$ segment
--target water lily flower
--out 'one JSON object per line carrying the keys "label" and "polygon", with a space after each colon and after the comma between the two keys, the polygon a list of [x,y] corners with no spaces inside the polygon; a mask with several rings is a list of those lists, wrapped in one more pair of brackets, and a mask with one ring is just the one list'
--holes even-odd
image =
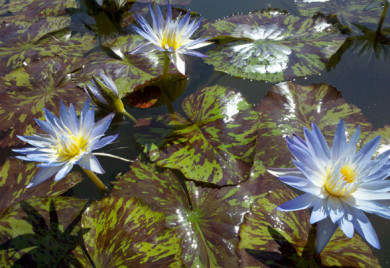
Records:
{"label": "water lily flower", "polygon": [[43,182],[55,174],[54,181],[60,180],[67,175],[76,163],[91,177],[96,173],[102,174],[104,171],[99,162],[92,152],[105,146],[113,142],[119,135],[103,137],[112,120],[114,113],[107,116],[96,123],[94,121],[94,105],[91,110],[88,100],[82,109],[79,119],[76,114],[73,104],[70,105],[69,110],[61,103],[59,118],[44,108],[46,121],[36,120],[38,126],[48,134],[35,134],[32,136],[18,136],[18,138],[33,146],[20,149],[13,149],[13,151],[23,154],[25,156],[16,156],[20,160],[40,162],[37,166],[41,167],[27,188],[33,187]]}
{"label": "water lily flower", "polygon": [[130,51],[133,54],[148,53],[156,50],[166,52],[171,61],[181,74],[185,74],[185,62],[183,56],[185,54],[200,57],[205,57],[205,55],[193,50],[195,49],[209,45],[211,42],[206,42],[207,38],[193,40],[191,37],[198,27],[201,21],[190,20],[190,14],[188,11],[180,20],[181,14],[174,20],[172,17],[172,12],[170,3],[168,1],[167,16],[165,20],[158,5],[156,13],[155,15],[149,5],[149,7],[152,19],[152,28],[148,23],[140,14],[137,14],[137,19],[141,28],[134,26],[133,27],[138,34],[145,38],[148,42]]}
{"label": "water lily flower", "polygon": [[107,110],[112,111],[123,114],[130,118],[130,119],[136,123],[138,121],[125,110],[123,103],[119,96],[118,91],[114,82],[109,76],[100,71],[99,74],[101,79],[97,78],[98,77],[93,76],[89,83],[83,87],[85,91],[92,100],[98,105]]}
{"label": "water lily flower", "polygon": [[278,176],[281,181],[304,192],[304,194],[278,207],[279,211],[293,211],[313,207],[310,219],[311,224],[317,223],[317,253],[321,252],[328,242],[339,225],[346,236],[350,238],[354,235],[354,229],[370,244],[376,248],[380,248],[376,232],[364,212],[373,213],[385,218],[390,218],[390,209],[378,200],[390,199],[390,180],[385,180],[390,174],[389,151],[384,152],[373,159],[372,158],[379,144],[380,136],[369,141],[360,151],[356,152],[356,146],[360,132],[359,127],[347,143],[343,121],[340,121],[337,127],[331,150],[318,128],[313,122],[311,131],[304,127],[305,141],[297,136],[287,137],[287,144],[295,159],[292,160],[296,168],[286,169],[269,169],[270,174]]}

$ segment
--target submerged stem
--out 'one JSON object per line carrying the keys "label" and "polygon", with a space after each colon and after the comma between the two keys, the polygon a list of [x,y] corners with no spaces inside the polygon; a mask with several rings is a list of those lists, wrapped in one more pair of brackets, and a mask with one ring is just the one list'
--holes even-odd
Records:
{"label": "submerged stem", "polygon": [[123,112],[122,110],[122,114],[129,118],[131,120],[135,123],[137,123],[137,121],[131,114],[124,110]]}
{"label": "submerged stem", "polygon": [[98,188],[104,191],[108,190],[107,189],[107,188],[97,176],[95,173],[89,170],[85,169],[81,167],[81,168],[92,181],[96,184]]}
{"label": "submerged stem", "polygon": [[375,39],[375,43],[376,43],[379,36],[381,32],[382,27],[384,22],[389,4],[389,2],[387,1],[385,1],[385,5],[383,9],[382,13],[377,29]]}

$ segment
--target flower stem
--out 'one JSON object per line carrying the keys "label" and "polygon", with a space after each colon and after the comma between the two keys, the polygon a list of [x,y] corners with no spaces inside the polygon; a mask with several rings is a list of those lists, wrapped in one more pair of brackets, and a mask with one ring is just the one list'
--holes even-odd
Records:
{"label": "flower stem", "polygon": [[137,121],[131,114],[124,110],[123,112],[122,110],[122,114],[129,118],[131,120],[132,120],[136,125]]}
{"label": "flower stem", "polygon": [[389,2],[387,1],[385,1],[385,5],[383,9],[382,13],[377,29],[375,39],[375,44],[377,41],[377,39],[381,32],[382,27],[384,22],[389,4]]}
{"label": "flower stem", "polygon": [[168,78],[169,70],[170,60],[167,53],[168,52],[164,53],[164,59],[163,72],[162,76],[164,80],[167,80]]}
{"label": "flower stem", "polygon": [[104,191],[108,190],[107,189],[107,188],[97,176],[95,173],[89,170],[82,168],[81,168],[88,176],[97,186],[100,189]]}

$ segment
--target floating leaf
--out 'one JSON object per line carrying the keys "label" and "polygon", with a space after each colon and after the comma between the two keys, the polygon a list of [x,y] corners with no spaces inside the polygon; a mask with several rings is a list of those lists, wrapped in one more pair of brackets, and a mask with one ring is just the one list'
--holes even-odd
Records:
{"label": "floating leaf", "polygon": [[50,198],[39,198],[23,201],[15,205],[0,217],[0,262],[7,267],[14,265],[17,267],[57,267],[65,260],[67,256],[82,240],[82,235],[87,230],[82,230],[79,224],[81,219],[81,214],[85,208],[86,201],[74,198],[66,197],[52,197]]}
{"label": "floating leaf", "polygon": [[[216,184],[220,186],[238,183],[247,179],[253,159],[255,139],[258,126],[258,114],[252,110],[252,106],[248,104],[241,94],[221,86],[214,86],[200,90],[184,99],[182,105],[188,119],[183,118],[179,115],[160,117],[159,120],[166,120],[166,128],[163,123],[157,129],[151,128],[146,135],[151,135],[150,140],[156,139],[155,144],[161,144],[164,139],[162,132],[167,133],[171,132],[160,149],[151,151],[150,156],[158,165],[179,170],[189,179],[201,182]],[[140,132],[144,133],[149,128],[140,128]],[[143,144],[148,148],[151,144]],[[143,142],[139,138],[138,142]]]}
{"label": "floating leaf", "polygon": [[366,144],[367,142],[380,135],[381,137],[380,145],[379,146],[377,152],[378,150],[378,154],[382,153],[388,150],[390,150],[390,125],[389,125],[384,126],[384,127],[371,132],[370,134],[366,136],[365,140],[360,143],[362,144]]}
{"label": "floating leaf", "polygon": [[108,197],[96,202],[90,206],[83,216],[82,223],[82,227],[90,229],[88,233],[84,235],[84,241],[87,249],[93,261],[97,267],[181,267],[179,239],[175,236],[174,231],[164,227],[165,219],[164,213],[154,211],[137,199],[133,198],[126,199],[123,197]]}
{"label": "floating leaf", "polygon": [[340,119],[343,119],[347,129],[350,133],[355,131],[358,125],[362,126],[360,139],[364,138],[372,127],[362,113],[360,109],[348,103],[341,97],[341,93],[331,86],[326,84],[315,84],[307,86],[300,85],[290,82],[282,82],[271,88],[266,97],[261,100],[257,108],[260,113],[260,129],[258,133],[258,146],[261,146],[257,150],[266,166],[277,168],[292,165],[290,160],[292,156],[287,147],[285,137],[295,134],[303,138],[303,127],[311,128],[311,123],[314,122],[319,128],[330,146],[333,139],[336,127]]}
{"label": "floating leaf", "polygon": [[166,226],[174,229],[181,242],[182,253],[181,258],[187,267],[234,267],[239,265],[235,250],[238,240],[238,231],[244,214],[248,212],[250,204],[258,195],[261,190],[255,181],[247,181],[237,186],[224,187],[220,189],[204,187],[196,187],[193,182],[185,182],[191,204],[187,202],[187,197],[174,173],[168,169],[160,170],[153,164],[136,163],[131,166],[131,171],[119,176],[118,180],[113,182],[114,188],[111,195],[116,196],[138,197],[145,203],[150,205],[152,209],[163,211],[166,215]]}
{"label": "floating leaf", "polygon": [[55,58],[45,58],[31,64],[26,67],[19,68],[0,79],[0,124],[4,133],[1,138],[0,143],[0,147],[7,147],[21,144],[22,142],[15,135],[31,135],[38,128],[33,118],[44,119],[43,107],[56,114],[59,109],[60,100],[63,100],[65,104],[74,103],[76,110],[80,110],[88,96],[70,80],[70,74],[75,70],[81,67],[82,61],[76,58],[69,58],[65,61],[57,57]]}
{"label": "floating leaf", "polygon": [[78,73],[74,78],[83,84],[87,82],[91,79],[92,75],[98,75],[98,71],[103,69],[108,73],[115,83],[121,98],[127,94],[133,92],[136,87],[141,85],[153,78],[155,78],[162,74],[163,55],[158,55],[154,53],[135,55],[128,54],[127,52],[144,43],[145,41],[143,38],[137,35],[129,35],[125,36],[121,36],[115,39],[105,42],[102,46],[106,49],[107,53],[100,51],[92,53],[88,55],[89,62],[86,64],[85,68]]}
{"label": "floating leaf", "polygon": [[303,15],[308,16],[312,16],[318,12],[326,14],[330,13],[335,14],[340,22],[353,30],[358,30],[354,25],[355,23],[369,25],[377,24],[381,15],[382,10],[379,4],[375,5],[370,9],[366,8],[371,4],[372,0],[334,0],[330,1],[316,0],[295,0],[299,12]]}
{"label": "floating leaf", "polygon": [[3,9],[0,9],[0,15],[16,15],[18,20],[35,20],[38,18],[53,16],[58,16],[68,14],[67,9],[74,8],[78,8],[78,0],[42,0],[38,1],[34,0],[14,0],[8,1],[4,0],[0,0],[0,5]]}
{"label": "floating leaf", "polygon": [[308,210],[292,212],[285,212],[277,211],[275,207],[298,196],[285,186],[280,183],[277,178],[266,175],[260,182],[262,189],[269,191],[267,195],[258,199],[252,204],[251,213],[245,214],[245,220],[240,229],[240,235],[239,254],[241,258],[242,267],[257,267],[265,265],[268,267],[331,267],[380,267],[378,261],[372,253],[370,248],[361,237],[355,234],[352,239],[347,238],[340,229],[337,230],[330,241],[320,255],[316,254],[315,239],[315,228],[311,226],[309,222],[310,214]]}
{"label": "floating leaf", "polygon": [[65,58],[72,57],[81,57],[86,52],[93,48],[94,44],[94,36],[86,34],[82,36],[71,36],[71,33],[64,29],[70,25],[71,20],[67,17],[49,17],[32,23],[28,22],[4,23],[0,28],[0,35],[5,37],[0,42],[0,74],[6,74],[19,67],[28,65],[39,58],[49,56],[61,56]]}
{"label": "floating leaf", "polygon": [[269,11],[255,12],[243,15],[236,15],[211,23],[205,24],[203,36],[210,37],[220,42],[233,41],[226,44],[218,45],[207,53],[208,57],[205,62],[214,66],[217,71],[225,72],[238,77],[275,82],[321,73],[325,69],[325,65],[333,53],[337,51],[347,37],[341,34],[337,24],[329,23],[327,18],[319,15],[312,18],[289,15],[278,11]]}
{"label": "floating leaf", "polygon": [[36,197],[55,196],[62,194],[78,183],[82,180],[82,175],[78,172],[73,171],[60,181],[55,182],[52,180],[48,180],[35,187],[27,189],[26,186],[29,184],[39,168],[34,165],[37,163],[27,163],[17,159],[8,159],[0,168],[0,177],[2,178],[0,182],[0,215],[9,207],[23,200]]}

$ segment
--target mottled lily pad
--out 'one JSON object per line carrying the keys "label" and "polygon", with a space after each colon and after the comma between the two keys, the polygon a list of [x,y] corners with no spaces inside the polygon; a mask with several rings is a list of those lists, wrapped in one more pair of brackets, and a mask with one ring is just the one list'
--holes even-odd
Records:
{"label": "mottled lily pad", "polygon": [[362,143],[363,144],[367,143],[367,142],[376,137],[380,135],[381,137],[381,141],[377,151],[378,151],[378,154],[382,153],[388,150],[390,150],[390,125],[387,125],[382,128],[372,131],[365,139]]}
{"label": "mottled lily pad", "polygon": [[18,20],[35,20],[38,18],[53,16],[58,16],[68,14],[67,9],[74,8],[78,7],[78,0],[39,0],[41,1],[33,0],[13,0],[9,1],[5,0],[0,0],[0,4],[1,8],[0,11],[0,15],[17,16]]}
{"label": "mottled lily pad", "polygon": [[164,227],[165,221],[165,215],[161,212],[154,211],[149,207],[136,198],[114,197],[108,197],[96,202],[90,206],[83,216],[82,223],[83,228],[88,228],[89,232],[84,235],[84,241],[88,252],[96,267],[181,267],[180,252],[180,243],[173,230]]}
{"label": "mottled lily pad", "polygon": [[98,51],[88,55],[88,63],[86,63],[85,68],[78,73],[74,78],[81,84],[85,84],[91,79],[92,75],[98,75],[100,70],[104,70],[108,73],[115,83],[121,98],[127,94],[133,92],[136,87],[142,85],[146,82],[161,75],[162,71],[163,55],[153,53],[138,55],[132,55],[127,53],[127,52],[144,43],[145,39],[137,35],[128,35],[126,36],[121,36],[112,40],[107,41],[102,44],[106,52]]}
{"label": "mottled lily pad", "polygon": [[285,137],[295,134],[303,138],[303,127],[311,128],[311,123],[314,122],[320,129],[330,146],[333,139],[336,127],[340,119],[343,119],[349,133],[353,133],[359,124],[361,127],[361,134],[360,139],[363,139],[370,131],[372,127],[359,108],[351,104],[346,103],[345,99],[341,98],[341,93],[331,86],[326,84],[315,84],[307,86],[300,85],[290,82],[282,82],[271,88],[266,97],[261,100],[257,108],[260,113],[260,129],[258,133],[258,141],[257,146],[261,146],[257,150],[266,166],[277,168],[288,166],[292,164],[290,160],[292,156],[287,147]]}
{"label": "mottled lily pad", "polygon": [[329,1],[319,0],[295,0],[299,13],[306,16],[311,16],[319,12],[326,14],[330,13],[335,14],[340,22],[355,31],[358,30],[354,25],[354,23],[369,25],[377,24],[381,15],[382,10],[379,4],[373,6],[369,9],[366,8],[372,3],[372,0],[333,0]]}
{"label": "mottled lily pad", "polygon": [[372,253],[371,249],[360,236],[356,235],[351,239],[347,238],[340,229],[337,230],[330,241],[320,255],[316,254],[315,239],[316,228],[310,225],[309,221],[310,215],[308,210],[293,212],[285,212],[277,211],[275,207],[298,196],[285,186],[280,183],[277,178],[268,175],[259,182],[264,190],[268,189],[269,191],[265,197],[258,198],[252,205],[251,212],[245,215],[245,220],[240,229],[240,235],[239,254],[241,259],[242,267],[263,267],[261,266],[273,267],[380,267],[377,259]]}
{"label": "mottled lily pad", "polygon": [[[151,148],[148,155],[160,166],[180,170],[187,178],[196,181],[215,184],[220,186],[236,184],[247,179],[253,159],[254,146],[256,141],[256,132],[258,128],[258,115],[240,93],[233,91],[221,86],[213,86],[198,91],[184,99],[182,105],[188,119],[183,118],[179,115],[169,115],[160,117],[148,127],[140,127],[138,132],[144,134],[137,140],[147,148]],[[152,144],[161,145],[159,149],[154,149]],[[146,137],[150,140],[145,142]]]}
{"label": "mottled lily pad", "polygon": [[5,37],[0,42],[0,74],[4,75],[19,67],[28,65],[39,58],[49,56],[61,56],[65,58],[74,57],[81,57],[85,53],[94,47],[94,36],[86,34],[82,36],[71,36],[71,33],[65,29],[70,25],[71,19],[67,17],[48,17],[37,21],[33,23],[29,22],[21,21],[10,23],[1,24],[0,29],[0,35]]}
{"label": "mottled lily pad", "polygon": [[0,262],[3,266],[12,267],[57,267],[64,262],[68,254],[82,242],[82,236],[87,230],[81,229],[80,225],[81,215],[85,208],[86,202],[87,201],[69,197],[53,197],[49,198],[39,198],[26,200],[15,205],[0,217]]}
{"label": "mottled lily pad", "polygon": [[235,15],[205,25],[203,35],[221,43],[208,52],[205,62],[214,66],[217,71],[222,71],[234,76],[251,79],[277,82],[319,73],[325,69],[326,63],[342,44],[346,38],[340,31],[338,25],[331,22],[325,16],[303,17],[298,17],[274,10]]}
{"label": "mottled lily pad", "polygon": [[185,265],[189,267],[238,267],[238,258],[235,251],[238,240],[238,231],[244,215],[249,211],[249,206],[261,191],[255,180],[247,181],[237,186],[232,186],[220,188],[196,187],[193,182],[185,182],[190,202],[189,204],[186,194],[181,187],[180,182],[173,172],[167,169],[163,170],[158,169],[154,164],[135,163],[131,167],[131,171],[119,176],[118,181],[113,182],[114,186],[111,196],[117,196],[138,197],[145,203],[150,205],[152,209],[160,210],[166,214],[166,226],[175,230],[176,235],[181,239],[181,257]]}
{"label": "mottled lily pad", "polygon": [[77,85],[70,80],[70,74],[81,67],[83,62],[76,58],[70,58],[63,60],[58,57],[52,58],[44,58],[25,67],[18,68],[4,77],[0,79],[0,124],[2,128],[2,134],[0,142],[0,147],[6,147],[18,145],[22,143],[15,135],[32,135],[38,128],[33,118],[44,119],[43,107],[56,114],[59,109],[60,99],[67,105],[72,102],[78,112],[88,97]]}
{"label": "mottled lily pad", "polygon": [[82,180],[82,176],[80,172],[73,171],[60,181],[55,182],[52,180],[48,180],[35,187],[27,189],[26,186],[29,184],[39,168],[34,165],[37,163],[27,163],[17,159],[8,159],[0,168],[0,175],[1,179],[0,184],[0,215],[8,208],[16,203],[29,198],[49,196],[58,196],[65,192]]}

